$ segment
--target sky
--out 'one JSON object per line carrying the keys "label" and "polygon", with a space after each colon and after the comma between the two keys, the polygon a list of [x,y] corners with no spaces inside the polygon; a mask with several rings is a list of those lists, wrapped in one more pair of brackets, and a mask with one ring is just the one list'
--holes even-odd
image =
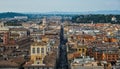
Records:
{"label": "sky", "polygon": [[54,11],[59,12],[80,12],[89,11],[93,11],[108,10],[120,10],[120,0],[0,0],[0,12],[56,12]]}

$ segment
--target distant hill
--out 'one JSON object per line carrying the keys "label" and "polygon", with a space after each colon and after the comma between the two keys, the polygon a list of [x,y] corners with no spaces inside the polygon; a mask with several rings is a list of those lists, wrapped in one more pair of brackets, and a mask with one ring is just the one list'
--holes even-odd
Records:
{"label": "distant hill", "polygon": [[78,14],[82,15],[89,14],[114,14],[118,15],[119,14],[120,16],[120,10],[109,10],[111,11],[107,10],[103,10],[105,11],[93,11],[81,12],[60,12],[54,11],[56,12],[49,12],[45,14]]}
{"label": "distant hill", "polygon": [[3,13],[0,13],[0,18],[13,18],[15,16],[25,16],[25,14],[12,12],[7,12]]}
{"label": "distant hill", "polygon": [[87,12],[85,13],[92,14],[119,14],[120,16],[120,10],[113,10],[109,11],[108,9],[108,11],[106,10],[102,11],[95,11]]}
{"label": "distant hill", "polygon": [[35,18],[48,15],[52,15],[51,16],[55,14],[59,15],[63,14],[61,15],[81,15],[94,14],[105,14],[106,15],[111,14],[116,15],[120,15],[120,10],[113,10],[109,11],[95,11],[81,12],[51,12],[41,13],[37,12],[27,13],[20,13],[12,12],[8,12],[0,13],[0,18],[13,18],[15,16],[28,16],[28,18]]}

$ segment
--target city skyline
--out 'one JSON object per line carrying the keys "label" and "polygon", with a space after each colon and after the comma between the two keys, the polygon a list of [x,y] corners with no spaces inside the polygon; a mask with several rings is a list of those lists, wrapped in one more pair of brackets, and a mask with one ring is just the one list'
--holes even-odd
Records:
{"label": "city skyline", "polygon": [[38,0],[34,1],[36,0],[18,0],[20,1],[16,0],[0,0],[0,12],[56,12],[54,11],[63,12],[79,12],[92,11],[107,10],[120,10],[120,0],[95,0],[89,1],[91,0],[87,1],[89,0],[75,0],[77,1],[73,0],[75,1],[71,0],[72,1],[68,0],[42,0],[36,1]]}

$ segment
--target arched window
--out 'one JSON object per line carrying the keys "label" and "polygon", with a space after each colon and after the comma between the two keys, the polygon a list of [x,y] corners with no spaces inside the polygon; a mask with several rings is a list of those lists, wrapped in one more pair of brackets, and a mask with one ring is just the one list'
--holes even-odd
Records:
{"label": "arched window", "polygon": [[35,51],[35,48],[32,48],[32,52],[34,55]]}
{"label": "arched window", "polygon": [[44,53],[44,48],[41,48],[41,53]]}
{"label": "arched window", "polygon": [[84,52],[85,52],[85,49],[81,50]]}
{"label": "arched window", "polygon": [[78,50],[81,51],[81,49]]}
{"label": "arched window", "polygon": [[40,48],[37,48],[37,53],[40,53]]}

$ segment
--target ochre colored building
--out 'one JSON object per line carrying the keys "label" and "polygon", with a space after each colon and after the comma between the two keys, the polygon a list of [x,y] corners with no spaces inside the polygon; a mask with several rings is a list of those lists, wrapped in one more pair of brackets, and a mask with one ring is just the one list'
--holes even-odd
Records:
{"label": "ochre colored building", "polygon": [[45,42],[34,42],[31,46],[31,52],[30,57],[31,55],[31,60],[33,63],[34,64],[43,64],[44,57],[45,57],[47,53],[47,49],[46,44]]}
{"label": "ochre colored building", "polygon": [[77,53],[81,54],[79,55],[82,56],[86,56],[87,47],[85,46],[77,46]]}

